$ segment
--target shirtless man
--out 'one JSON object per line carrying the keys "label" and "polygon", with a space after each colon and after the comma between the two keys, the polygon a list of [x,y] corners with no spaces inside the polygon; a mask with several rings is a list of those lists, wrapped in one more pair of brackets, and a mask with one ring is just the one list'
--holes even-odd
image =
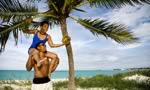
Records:
{"label": "shirtless man", "polygon": [[50,79],[49,74],[51,74],[51,72],[57,67],[53,68],[53,70],[50,70],[51,69],[50,66],[50,61],[48,59],[50,58],[45,56],[45,55],[47,51],[46,52],[46,47],[44,43],[38,43],[36,46],[36,47],[39,52],[39,57],[41,61],[43,58],[47,58],[43,61],[42,62],[42,63],[40,67],[36,65],[38,64],[37,63],[34,57],[30,57],[27,62],[26,65],[26,67],[27,71],[31,71],[32,68],[34,68],[34,77],[32,86],[31,90],[50,90],[54,89],[52,87],[52,83]]}

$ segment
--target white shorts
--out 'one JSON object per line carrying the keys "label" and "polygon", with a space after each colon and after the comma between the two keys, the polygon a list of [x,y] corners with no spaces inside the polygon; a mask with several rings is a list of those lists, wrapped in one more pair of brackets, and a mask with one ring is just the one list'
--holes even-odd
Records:
{"label": "white shorts", "polygon": [[31,90],[53,90],[52,83],[52,81],[49,81],[49,82],[41,84],[32,84]]}

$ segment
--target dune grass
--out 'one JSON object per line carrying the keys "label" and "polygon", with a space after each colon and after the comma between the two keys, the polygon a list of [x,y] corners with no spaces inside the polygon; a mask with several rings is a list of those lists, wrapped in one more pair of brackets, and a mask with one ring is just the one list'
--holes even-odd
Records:
{"label": "dune grass", "polygon": [[[108,90],[113,90],[111,89],[120,90],[150,90],[150,82],[144,83],[145,82],[141,83],[137,83],[136,81],[123,80],[124,77],[133,75],[137,74],[146,76],[150,77],[150,70],[139,70],[137,71],[133,71],[121,74],[111,75],[113,76],[101,75],[97,75],[93,77],[89,78],[81,78],[83,77],[77,78],[75,79],[76,83],[76,86],[82,88],[108,88]],[[54,83],[54,88],[57,90],[61,90],[61,88],[65,88],[67,87],[67,83],[69,82],[66,81],[62,81],[64,82],[60,82]]]}

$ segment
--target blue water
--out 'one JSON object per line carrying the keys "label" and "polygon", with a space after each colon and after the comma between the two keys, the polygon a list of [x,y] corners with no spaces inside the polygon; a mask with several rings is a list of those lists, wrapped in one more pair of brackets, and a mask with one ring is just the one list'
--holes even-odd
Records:
{"label": "blue water", "polygon": [[[0,70],[0,80],[32,80],[33,78],[34,72],[32,71],[29,72],[24,70]],[[79,71],[75,71],[75,77],[91,77],[99,74],[110,75],[121,73],[129,72],[126,70],[81,70]],[[68,78],[68,71],[55,71],[52,75],[52,79],[59,79]]]}

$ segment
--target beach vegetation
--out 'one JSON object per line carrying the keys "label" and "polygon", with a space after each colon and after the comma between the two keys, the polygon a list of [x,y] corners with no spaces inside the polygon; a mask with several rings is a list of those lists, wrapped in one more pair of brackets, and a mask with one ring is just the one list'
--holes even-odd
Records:
{"label": "beach vegetation", "polygon": [[[109,90],[114,90],[112,89],[119,90],[149,90],[150,88],[150,79],[149,82],[143,82],[139,83],[133,80],[125,80],[122,78],[129,76],[134,75],[136,74],[150,77],[149,74],[150,76],[150,70],[137,70],[135,71],[130,71],[126,73],[117,74],[109,76],[110,75],[97,75],[93,77],[85,78],[80,77],[75,79],[76,83],[76,86],[79,88],[106,88]],[[64,84],[64,82],[61,82],[55,83],[54,87],[58,89],[56,90],[62,90],[59,88],[65,88],[66,86],[66,82],[67,84],[66,80]]]}

